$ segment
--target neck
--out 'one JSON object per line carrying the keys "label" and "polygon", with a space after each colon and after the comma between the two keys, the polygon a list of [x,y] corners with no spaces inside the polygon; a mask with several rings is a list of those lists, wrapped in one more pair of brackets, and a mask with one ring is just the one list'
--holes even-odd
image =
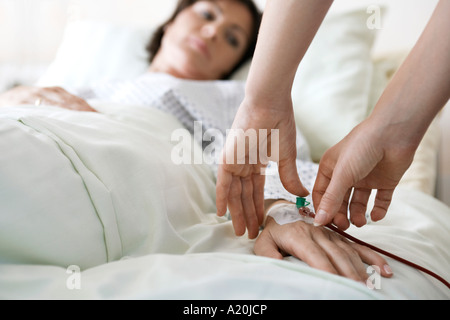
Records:
{"label": "neck", "polygon": [[148,70],[149,72],[153,72],[164,73],[171,75],[177,78],[189,80],[209,80],[205,76],[195,70],[187,67],[185,68],[178,68],[174,67],[172,63],[166,63],[155,57]]}

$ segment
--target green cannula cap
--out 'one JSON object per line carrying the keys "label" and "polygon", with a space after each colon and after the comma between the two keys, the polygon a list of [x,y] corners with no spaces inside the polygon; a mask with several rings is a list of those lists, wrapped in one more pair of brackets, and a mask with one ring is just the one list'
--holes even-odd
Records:
{"label": "green cannula cap", "polygon": [[305,200],[307,199],[301,197],[297,197],[296,201],[296,205],[298,209],[299,208],[307,206],[311,203]]}

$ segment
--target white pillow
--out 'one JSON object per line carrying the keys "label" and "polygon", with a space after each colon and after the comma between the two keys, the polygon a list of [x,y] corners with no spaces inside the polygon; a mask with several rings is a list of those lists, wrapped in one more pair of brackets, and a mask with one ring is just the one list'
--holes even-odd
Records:
{"label": "white pillow", "polygon": [[76,21],[67,25],[62,42],[53,61],[44,75],[38,80],[37,85],[41,86],[84,87],[92,85],[93,83],[111,80],[121,80],[132,79],[148,70],[148,55],[145,48],[150,39],[154,28],[141,28],[96,21]]}
{"label": "white pillow", "polygon": [[318,162],[326,150],[341,140],[355,126],[366,117],[371,87],[372,67],[371,51],[375,36],[375,31],[368,28],[366,24],[368,16],[364,9],[327,16],[324,21],[300,65],[293,87],[292,95],[295,112],[296,123],[305,136],[310,146],[312,159]]}
{"label": "white pillow", "polygon": [[[38,80],[37,85],[42,86],[59,86],[73,88],[86,87],[98,82],[133,79],[149,69],[148,54],[145,48],[153,34],[155,27],[146,28],[142,27],[120,25],[102,21],[84,20],[69,23],[64,34],[62,42],[57,52],[56,57],[42,77]],[[237,70],[233,76],[232,80],[246,80],[250,63],[246,63],[243,67]]]}

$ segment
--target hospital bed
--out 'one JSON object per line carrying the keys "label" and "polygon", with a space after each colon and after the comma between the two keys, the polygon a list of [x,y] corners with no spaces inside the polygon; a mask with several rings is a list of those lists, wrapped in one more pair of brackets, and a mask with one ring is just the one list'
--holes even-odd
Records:
{"label": "hospital bed", "polygon": [[[95,106],[102,114],[74,113],[51,107],[36,108],[31,105],[1,110],[0,143],[2,166],[1,196],[8,199],[9,207],[3,206],[0,218],[3,232],[1,236],[0,299],[7,299],[282,299],[450,299],[450,290],[437,280],[415,269],[387,257],[395,275],[390,279],[380,278],[371,272],[372,289],[348,279],[313,269],[293,257],[277,260],[255,256],[252,250],[254,242],[245,237],[235,238],[230,220],[215,216],[215,182],[213,173],[207,165],[175,165],[169,160],[173,146],[169,134],[181,125],[171,116],[158,111],[130,107],[125,115],[120,106],[100,104]],[[377,31],[366,27],[367,11],[363,8],[328,15],[300,66],[293,90],[293,99],[297,123],[308,140],[314,161],[318,161],[325,150],[338,141],[355,125],[368,115],[382,91],[405,56],[404,51],[374,58],[372,52]],[[397,189],[386,219],[359,229],[352,226],[348,232],[361,239],[432,270],[446,279],[450,280],[450,251],[448,247],[450,230],[450,207],[436,197],[436,190],[442,134],[439,117],[429,129],[410,168]],[[54,61],[39,79],[37,85],[88,86],[96,81],[133,78],[147,68],[143,46],[152,29],[95,21],[77,21],[68,25]],[[234,80],[244,81],[249,64],[232,76]],[[32,211],[39,206],[46,215],[35,216]],[[17,147],[12,148],[6,136],[16,141]],[[81,47],[95,50],[74,50]],[[21,247],[21,252],[9,249]],[[39,241],[29,243],[38,236]],[[14,260],[24,263],[7,263]]]}

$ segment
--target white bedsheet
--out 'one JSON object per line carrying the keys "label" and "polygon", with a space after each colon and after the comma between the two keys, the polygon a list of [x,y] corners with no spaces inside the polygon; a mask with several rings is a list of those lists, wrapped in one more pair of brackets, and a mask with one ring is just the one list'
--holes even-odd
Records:
{"label": "white bedsheet", "polygon": [[[312,269],[292,257],[281,261],[254,256],[252,252],[253,241],[235,237],[230,221],[216,217],[214,203],[214,177],[208,165],[174,165],[170,158],[175,142],[170,140],[171,133],[181,125],[172,117],[155,110],[124,106],[96,105],[100,113],[73,112],[57,108],[13,107],[0,110],[0,263],[0,299],[11,299],[236,299],[450,299],[450,290],[429,276],[389,259],[395,274],[392,279],[380,279],[380,289],[371,290],[353,281]],[[397,189],[388,217],[383,222],[350,231],[354,235],[433,270],[445,278],[450,279],[449,225],[450,209],[432,197],[413,190]],[[81,274],[66,272],[70,265],[80,266]],[[69,282],[74,279],[82,288],[72,288]],[[186,146],[198,147],[190,141],[185,141]]]}

